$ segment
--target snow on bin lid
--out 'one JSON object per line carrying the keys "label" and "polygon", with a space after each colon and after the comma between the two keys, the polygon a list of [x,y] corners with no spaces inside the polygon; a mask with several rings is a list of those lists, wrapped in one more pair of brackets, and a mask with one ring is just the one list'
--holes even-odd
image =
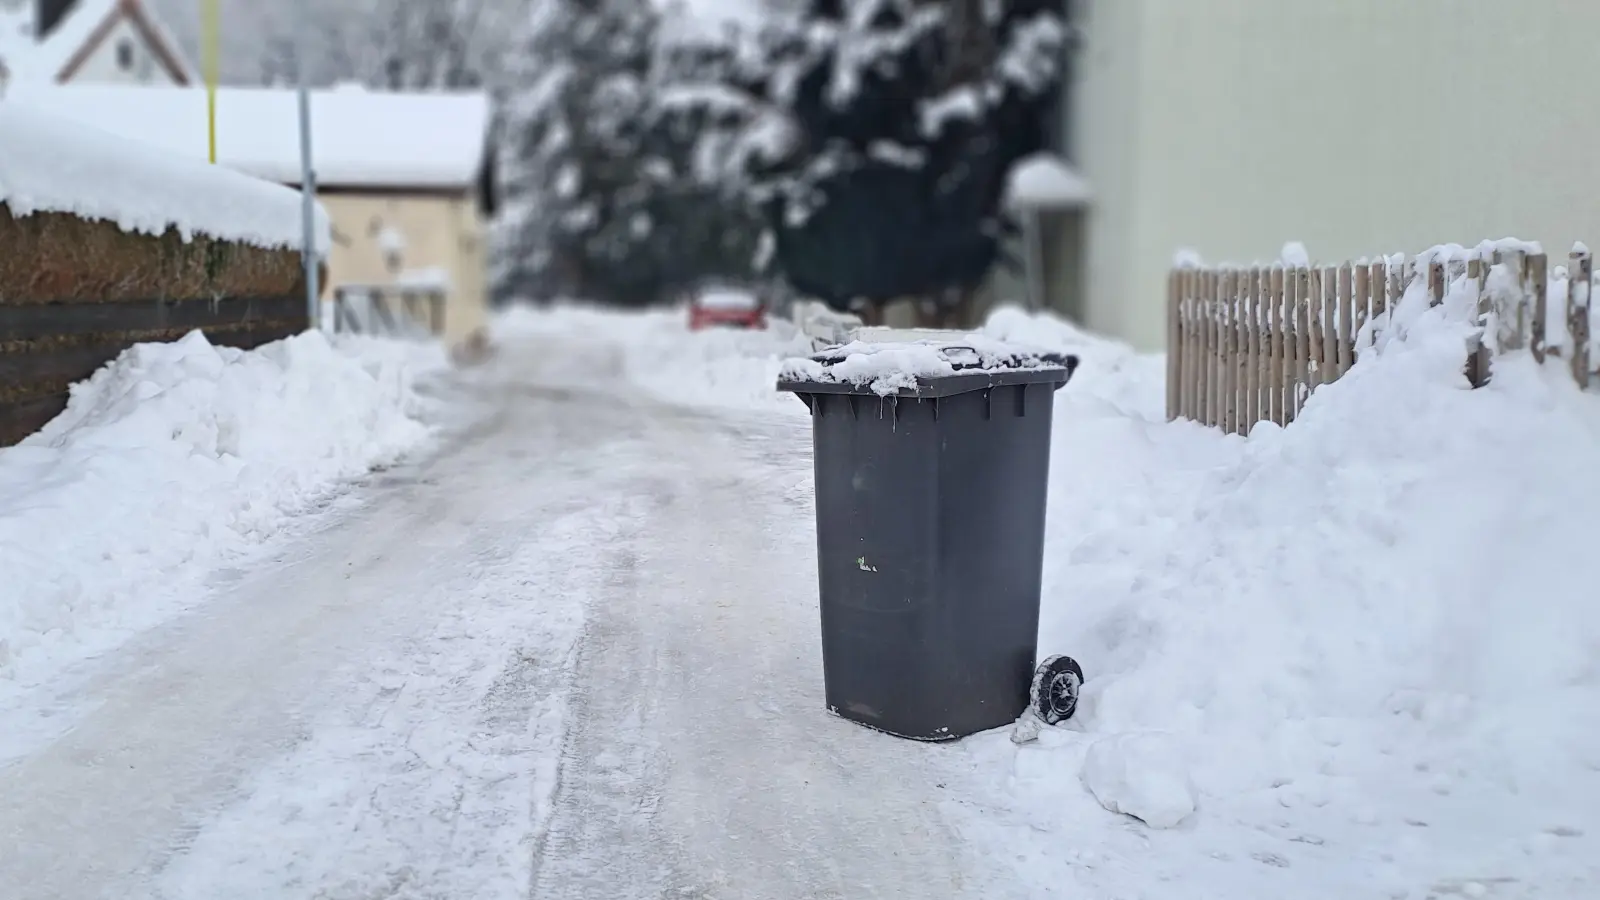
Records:
{"label": "snow on bin lid", "polygon": [[786,359],[779,373],[779,389],[801,392],[826,388],[867,390],[880,396],[900,395],[932,397],[979,388],[984,381],[992,384],[1034,381],[1066,381],[1077,366],[1077,358],[969,333],[958,338],[873,342],[856,341],[806,358]]}

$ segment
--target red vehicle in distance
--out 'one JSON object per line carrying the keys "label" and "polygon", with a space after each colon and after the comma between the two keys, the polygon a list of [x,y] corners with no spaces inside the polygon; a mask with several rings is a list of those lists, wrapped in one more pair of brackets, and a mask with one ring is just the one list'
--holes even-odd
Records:
{"label": "red vehicle in distance", "polygon": [[689,326],[692,331],[698,331],[713,327],[728,327],[744,329],[763,329],[767,326],[765,305],[759,297],[748,291],[732,288],[717,287],[700,290],[691,298],[689,308]]}

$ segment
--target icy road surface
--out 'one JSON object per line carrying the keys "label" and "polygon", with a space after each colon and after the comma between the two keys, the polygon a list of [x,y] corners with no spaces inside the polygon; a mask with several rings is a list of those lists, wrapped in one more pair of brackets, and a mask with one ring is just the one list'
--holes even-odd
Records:
{"label": "icy road surface", "polygon": [[548,347],[498,363],[462,388],[477,411],[475,423],[433,458],[379,476],[263,568],[215,572],[212,595],[187,616],[68,679],[38,715],[0,723],[12,756],[0,759],[0,896],[10,900],[325,898],[761,898],[1007,897],[1011,863],[966,851],[940,813],[963,770],[953,751],[885,738],[822,713],[806,421],[742,421],[675,410],[625,388],[615,356],[594,347]]}

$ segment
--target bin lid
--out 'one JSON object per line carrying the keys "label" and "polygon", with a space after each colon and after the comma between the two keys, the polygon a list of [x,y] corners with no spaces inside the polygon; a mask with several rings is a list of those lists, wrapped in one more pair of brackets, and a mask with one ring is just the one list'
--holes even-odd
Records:
{"label": "bin lid", "polygon": [[868,395],[936,398],[1010,384],[1039,383],[1066,384],[1079,363],[1077,357],[995,340],[981,335],[969,334],[960,337],[882,342],[856,341],[806,357],[786,360],[779,374],[777,390],[798,393],[851,393]]}

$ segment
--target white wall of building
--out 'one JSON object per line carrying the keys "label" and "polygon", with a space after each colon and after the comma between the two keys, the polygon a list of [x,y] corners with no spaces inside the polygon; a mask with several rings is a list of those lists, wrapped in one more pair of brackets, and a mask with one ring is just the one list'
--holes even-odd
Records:
{"label": "white wall of building", "polygon": [[1600,124],[1591,106],[1600,86],[1593,45],[1600,28],[1600,4],[1591,0],[1525,0],[1517,4],[1440,0],[1086,0],[1076,128],[1082,168],[1097,192],[1090,228],[1088,325],[1154,350],[1164,342],[1164,279],[1175,250],[1188,246],[1212,261],[1248,262],[1274,258],[1285,240],[1302,240],[1322,262],[1506,235],[1538,240],[1559,255],[1577,238],[1600,243],[1600,178],[1596,177]]}
{"label": "white wall of building", "polygon": [[1084,324],[1108,335],[1128,334],[1123,298],[1131,286],[1126,266],[1135,224],[1133,216],[1137,202],[1137,171],[1132,151],[1138,144],[1138,118],[1133,113],[1139,103],[1140,0],[1075,0],[1077,24],[1086,32],[1073,67],[1069,155],[1091,186],[1093,197],[1085,214],[1086,265],[1085,296],[1080,304]]}
{"label": "white wall of building", "polygon": [[146,42],[143,33],[125,17],[120,19],[107,37],[73,75],[68,84],[138,84],[170,86],[176,83]]}

